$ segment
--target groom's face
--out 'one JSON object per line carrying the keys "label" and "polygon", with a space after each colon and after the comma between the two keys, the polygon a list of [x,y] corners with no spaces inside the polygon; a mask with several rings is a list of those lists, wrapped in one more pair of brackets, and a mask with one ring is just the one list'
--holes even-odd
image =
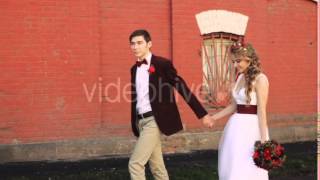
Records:
{"label": "groom's face", "polygon": [[137,36],[133,37],[130,43],[130,46],[132,51],[136,57],[140,59],[144,59],[148,54],[152,45],[151,41],[147,42],[146,41],[143,36]]}

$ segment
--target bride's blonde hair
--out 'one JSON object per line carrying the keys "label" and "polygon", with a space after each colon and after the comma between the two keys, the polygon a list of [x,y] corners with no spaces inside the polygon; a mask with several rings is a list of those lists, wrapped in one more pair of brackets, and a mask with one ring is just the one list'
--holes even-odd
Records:
{"label": "bride's blonde hair", "polygon": [[252,91],[253,87],[252,83],[255,79],[257,75],[261,73],[260,63],[259,58],[255,50],[252,46],[251,44],[246,44],[239,42],[237,42],[233,44],[230,49],[232,56],[240,58],[244,58],[248,60],[249,61],[249,65],[247,69],[244,73],[245,81],[245,88],[246,88],[245,92],[247,99],[246,101],[248,105],[249,104],[251,100],[250,94]]}

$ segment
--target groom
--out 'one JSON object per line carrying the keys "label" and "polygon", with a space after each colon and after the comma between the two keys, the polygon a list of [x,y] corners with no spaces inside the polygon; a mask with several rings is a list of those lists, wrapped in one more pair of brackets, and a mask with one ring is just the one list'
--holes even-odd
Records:
{"label": "groom", "polygon": [[134,135],[138,137],[135,147],[129,161],[129,171],[132,180],[145,180],[145,166],[148,161],[152,174],[156,180],[168,180],[169,178],[164,162],[161,147],[160,135],[164,134],[168,136],[173,134],[183,129],[178,109],[175,101],[173,87],[180,93],[199,119],[201,119],[203,124],[208,127],[212,127],[209,115],[196,98],[190,91],[183,79],[179,76],[171,61],[155,55],[151,53],[150,49],[152,45],[150,34],[145,30],[136,30],[129,36],[131,50],[137,58],[136,62],[131,69],[132,97],[131,120],[132,128]]}

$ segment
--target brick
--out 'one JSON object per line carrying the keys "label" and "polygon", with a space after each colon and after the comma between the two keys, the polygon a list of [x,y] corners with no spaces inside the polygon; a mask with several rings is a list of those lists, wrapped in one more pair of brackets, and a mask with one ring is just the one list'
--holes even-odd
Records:
{"label": "brick", "polygon": [[[109,84],[116,83],[119,77],[123,89],[130,80],[129,69],[135,60],[130,51],[128,37],[133,30],[144,27],[149,30],[153,39],[152,51],[156,54],[172,59],[174,64],[189,86],[195,87],[202,83],[201,60],[199,54],[201,39],[194,15],[207,9],[222,9],[243,13],[250,17],[245,41],[253,43],[259,53],[264,72],[268,75],[270,86],[268,112],[281,118],[277,121],[270,120],[270,127],[314,125],[312,120],[303,120],[316,112],[317,80],[317,7],[313,1],[254,1],[250,3],[244,0],[236,1],[202,1],[196,4],[192,0],[172,1],[172,28],[170,22],[170,0],[152,2],[138,1],[117,1],[113,0],[99,1],[61,1],[55,0],[33,1],[6,0],[0,2],[1,13],[0,32],[0,104],[0,140],[1,144],[44,142],[60,140],[113,137],[131,137],[130,122],[130,103],[125,101],[125,96],[114,103],[103,101],[98,88],[99,83],[104,87]],[[183,121],[188,129],[187,133],[203,130],[201,124],[179,94],[178,103]],[[83,87],[84,82],[90,90],[96,85],[92,102],[87,101]],[[194,147],[199,144],[204,148],[209,148],[202,142],[188,144],[186,137],[178,137],[180,143]],[[168,142],[167,147],[168,151],[183,150]],[[216,131],[222,130],[227,119],[219,121]],[[294,139],[306,139],[306,137],[299,138],[303,131],[297,130]],[[292,114],[299,116],[298,120],[282,116]],[[114,89],[107,93],[112,96],[116,96],[118,92]],[[67,153],[64,158],[70,158]]]}

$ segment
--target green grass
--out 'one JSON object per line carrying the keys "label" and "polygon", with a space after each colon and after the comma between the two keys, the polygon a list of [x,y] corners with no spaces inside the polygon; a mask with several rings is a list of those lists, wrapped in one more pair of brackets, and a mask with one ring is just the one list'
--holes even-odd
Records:
{"label": "green grass", "polygon": [[270,177],[289,176],[295,177],[298,176],[315,176],[317,172],[316,173],[317,162],[316,155],[314,154],[309,154],[298,153],[294,154],[288,154],[287,160],[286,161],[283,167],[275,170],[270,173]]}

